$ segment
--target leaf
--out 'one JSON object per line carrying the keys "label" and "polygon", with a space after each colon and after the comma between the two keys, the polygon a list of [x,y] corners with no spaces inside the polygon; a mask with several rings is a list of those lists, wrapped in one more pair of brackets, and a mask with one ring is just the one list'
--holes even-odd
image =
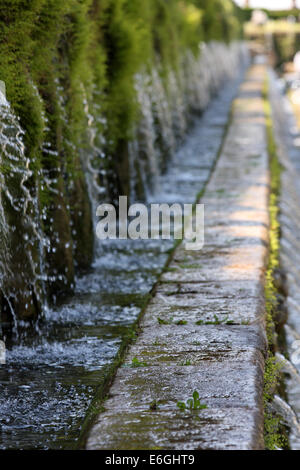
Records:
{"label": "leaf", "polygon": [[132,358],[131,367],[143,367],[147,366],[147,363],[146,363],[139,361],[137,357]]}
{"label": "leaf", "polygon": [[157,319],[159,324],[163,325],[167,325],[171,322],[166,321],[168,320],[161,319],[159,316]]}
{"label": "leaf", "polygon": [[193,399],[188,399],[187,402],[187,407],[191,410],[192,410],[194,406],[194,402]]}
{"label": "leaf", "polygon": [[180,401],[177,402],[177,406],[181,411],[182,409],[182,411],[186,409],[186,404],[184,402]]}

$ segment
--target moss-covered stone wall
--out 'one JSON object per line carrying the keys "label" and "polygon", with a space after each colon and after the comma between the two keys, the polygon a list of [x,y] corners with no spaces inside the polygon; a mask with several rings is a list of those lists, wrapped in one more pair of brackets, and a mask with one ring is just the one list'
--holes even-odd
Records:
{"label": "moss-covered stone wall", "polygon": [[[179,72],[182,54],[188,49],[194,54],[198,54],[200,41],[220,40],[227,43],[241,35],[239,11],[230,0],[2,0],[0,4],[0,80],[5,82],[8,101],[24,132],[22,138],[25,148],[22,164],[16,164],[16,168],[26,167],[27,175],[22,195],[22,208],[17,212],[3,184],[1,190],[1,201],[12,232],[8,234],[9,242],[9,271],[2,273],[0,299],[2,319],[10,319],[13,311],[17,318],[35,318],[39,312],[45,296],[56,297],[59,293],[73,291],[75,270],[86,269],[92,261],[94,241],[90,195],[93,186],[105,189],[107,197],[129,192],[128,142],[132,140],[133,129],[139,117],[134,76],[143,68],[150,71],[154,63],[159,63],[159,72],[162,78],[171,70]],[[4,175],[7,156],[3,154],[0,160],[1,171]],[[9,178],[10,173],[6,172],[6,186],[21,184]],[[31,195],[24,198],[25,189]],[[25,245],[24,238],[32,241]],[[88,170],[92,178],[85,177]]]}

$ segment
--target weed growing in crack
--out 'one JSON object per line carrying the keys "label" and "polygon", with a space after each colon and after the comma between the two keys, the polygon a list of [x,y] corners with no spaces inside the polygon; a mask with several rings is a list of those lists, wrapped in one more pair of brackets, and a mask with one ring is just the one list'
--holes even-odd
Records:
{"label": "weed growing in crack", "polygon": [[199,410],[208,408],[206,404],[202,404],[200,400],[199,393],[195,390],[191,399],[190,397],[186,402],[180,401],[177,402],[177,407],[182,411],[191,410],[189,411],[195,410]]}
{"label": "weed growing in crack", "polygon": [[210,320],[206,321],[202,320],[198,320],[196,323],[196,325],[220,325],[222,324],[231,325],[235,324],[235,322],[231,320],[229,320],[228,315],[225,319],[221,319],[215,315],[214,316],[214,320]]}
{"label": "weed growing in crack", "polygon": [[147,365],[147,363],[139,361],[137,357],[134,357],[131,362],[130,367],[134,368],[141,367],[146,367]]}
{"label": "weed growing in crack", "polygon": [[181,366],[188,366],[192,365],[190,359],[189,361],[188,359],[184,361],[179,364]]}

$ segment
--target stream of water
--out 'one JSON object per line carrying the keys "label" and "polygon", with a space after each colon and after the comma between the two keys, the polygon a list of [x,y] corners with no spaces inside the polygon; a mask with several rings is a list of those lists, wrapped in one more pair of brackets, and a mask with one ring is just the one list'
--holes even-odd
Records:
{"label": "stream of water", "polygon": [[[7,343],[6,362],[0,369],[0,449],[50,449],[72,448],[79,435],[81,423],[97,388],[105,376],[105,366],[114,359],[123,338],[137,318],[148,294],[156,281],[165,264],[174,242],[165,240],[108,240],[97,245],[95,259],[90,271],[77,280],[75,295],[52,308],[45,308],[44,320],[39,324],[39,328],[28,331],[28,327],[19,327],[19,335]],[[231,104],[242,78],[242,73],[238,78],[227,82],[202,117],[197,119],[185,142],[173,156],[166,173],[158,178],[158,185],[152,199],[161,202],[193,202],[209,177],[217,156],[227,122]]]}

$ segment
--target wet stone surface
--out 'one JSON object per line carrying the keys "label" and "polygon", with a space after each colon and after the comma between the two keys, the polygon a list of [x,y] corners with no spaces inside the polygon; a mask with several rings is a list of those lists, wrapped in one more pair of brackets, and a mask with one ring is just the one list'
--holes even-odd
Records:
{"label": "wet stone surface", "polygon": [[[232,120],[219,160],[201,202],[205,204],[206,224],[204,249],[198,252],[186,252],[181,245],[176,250],[169,268],[163,275],[154,295],[141,321],[141,332],[125,358],[125,363],[118,371],[101,414],[90,431],[87,443],[87,449],[263,449],[263,407],[262,403],[263,379],[266,344],[264,321],[265,316],[263,287],[268,245],[268,205],[269,183],[262,91],[266,71],[263,66],[252,66],[234,104]],[[206,405],[206,409],[180,410],[177,404],[191,398],[195,390],[199,393],[201,404]]]}
{"label": "wet stone surface", "polygon": [[246,325],[261,319],[264,312],[263,305],[258,305],[256,310],[250,305],[250,299],[254,304],[257,298],[237,299],[218,299],[218,306],[216,310],[216,299],[203,299],[203,294],[190,296],[186,294],[181,296],[170,296],[166,298],[155,298],[148,308],[149,316],[142,323],[143,327],[158,325],[162,320],[174,324],[181,321],[185,321],[189,324],[203,324],[207,323],[218,324],[242,324]]}
{"label": "wet stone surface", "polygon": [[[84,417],[98,388],[106,377],[106,368],[115,359],[122,341],[138,317],[149,293],[162,271],[174,242],[167,240],[108,240],[97,245],[95,261],[89,272],[77,280],[75,295],[45,312],[45,321],[38,331],[24,331],[24,335],[7,346],[7,364],[0,369],[0,449],[51,449],[72,448],[76,443]],[[218,153],[233,98],[241,81],[241,76],[221,85],[222,89],[193,127],[170,163],[166,173],[159,180],[152,201],[165,202],[193,202],[209,177]]]}
{"label": "wet stone surface", "polygon": [[[171,450],[175,449],[186,450],[247,450],[260,447],[261,443],[256,440],[258,429],[261,424],[260,416],[256,412],[250,413],[242,408],[228,409],[211,408],[187,413],[176,411],[137,411],[125,412],[120,415],[113,412],[103,412],[101,424],[95,426],[94,430],[103,436],[97,446],[105,449],[134,450],[139,449],[158,450]],[[130,425],[130,433],[128,433],[128,425]]]}

